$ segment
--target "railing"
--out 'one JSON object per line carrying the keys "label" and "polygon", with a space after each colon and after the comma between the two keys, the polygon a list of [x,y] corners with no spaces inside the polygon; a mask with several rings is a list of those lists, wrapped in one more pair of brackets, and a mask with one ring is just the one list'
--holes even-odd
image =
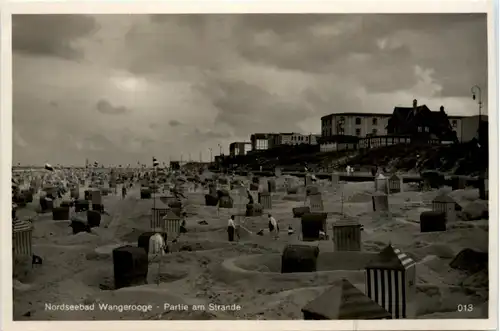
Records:
{"label": "railing", "polygon": [[[322,143],[322,146],[320,148],[322,152],[333,151],[338,151],[361,150],[388,146],[400,144],[408,144],[417,143],[431,145],[440,145],[444,143],[438,139],[433,139],[421,140],[413,138],[409,136],[404,136],[386,135],[384,136],[374,136],[359,138],[357,142],[329,142]],[[332,145],[328,148],[327,145]]]}

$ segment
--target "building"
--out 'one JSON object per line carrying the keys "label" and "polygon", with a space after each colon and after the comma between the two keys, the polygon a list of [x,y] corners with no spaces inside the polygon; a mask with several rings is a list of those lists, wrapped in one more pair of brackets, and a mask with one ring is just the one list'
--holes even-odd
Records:
{"label": "building", "polygon": [[281,133],[277,134],[272,134],[270,138],[273,141],[269,144],[273,146],[273,147],[283,145],[299,145],[301,144],[316,145],[319,136],[314,134],[289,133]]}
{"label": "building", "polygon": [[414,98],[412,107],[395,107],[393,113],[388,122],[387,127],[387,133],[391,135],[407,135],[412,137],[412,139],[424,140],[435,139],[450,141],[457,141],[457,135],[453,128],[449,118],[442,105],[439,111],[432,111],[425,105],[418,105],[418,101]]}
{"label": "building", "polygon": [[390,114],[370,113],[335,113],[337,114],[332,114],[321,117],[321,129],[322,127],[321,138],[342,135],[361,137],[383,135],[387,134],[386,129],[388,121],[391,116]]}
{"label": "building", "polygon": [[230,157],[240,156],[243,155],[247,155],[248,152],[252,150],[252,143],[250,142],[234,142],[229,145],[229,153]]}
{"label": "building", "polygon": [[320,136],[315,134],[307,134],[295,133],[256,133],[251,135],[251,151],[261,150],[265,150],[279,146],[286,145],[299,145],[303,144],[312,145],[317,145],[319,140]]}
{"label": "building", "polygon": [[256,134],[252,134],[250,138],[251,142],[251,150],[254,151],[259,151],[266,150],[270,148],[269,144],[269,140],[275,138],[273,138],[273,134],[269,133],[254,133]]}
{"label": "building", "polygon": [[488,123],[488,115],[481,115],[481,118],[478,114],[473,116],[449,116],[450,122],[453,129],[456,133],[459,142],[470,142],[473,138],[477,138],[477,134],[480,122],[480,118],[482,123]]}

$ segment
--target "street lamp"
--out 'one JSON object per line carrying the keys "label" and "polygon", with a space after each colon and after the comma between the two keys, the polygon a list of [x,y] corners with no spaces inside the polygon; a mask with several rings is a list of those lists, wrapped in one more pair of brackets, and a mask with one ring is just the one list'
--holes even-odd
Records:
{"label": "street lamp", "polygon": [[[482,93],[481,89],[478,85],[474,85],[471,89],[471,91],[473,99],[474,100],[478,99],[479,114],[478,127],[478,140],[480,141],[481,118],[482,102]],[[476,96],[477,94],[477,98]]]}

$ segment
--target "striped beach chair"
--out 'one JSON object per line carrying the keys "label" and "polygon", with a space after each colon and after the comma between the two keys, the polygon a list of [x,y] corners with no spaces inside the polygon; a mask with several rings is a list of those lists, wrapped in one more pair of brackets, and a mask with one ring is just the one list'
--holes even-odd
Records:
{"label": "striped beach chair", "polygon": [[413,318],[415,306],[414,304],[416,292],[416,262],[398,249],[389,244],[386,248],[379,253],[377,257],[366,266],[366,295],[390,313],[393,319]]}
{"label": "striped beach chair", "polygon": [[151,209],[152,211],[150,226],[153,231],[159,228],[163,228],[163,217],[167,215],[169,208],[166,206],[159,206]]}
{"label": "striped beach chair", "polygon": [[172,210],[168,210],[166,214],[162,219],[160,229],[161,227],[162,231],[166,233],[168,241],[170,241],[173,239],[177,238],[180,234],[180,227],[182,222],[181,217],[177,216]]}
{"label": "striped beach chair", "polygon": [[323,212],[324,210],[322,195],[321,193],[316,193],[309,196],[309,200],[310,208],[311,212]]}
{"label": "striped beach chair", "polygon": [[30,221],[14,221],[12,224],[12,243],[13,257],[28,256],[32,256],[32,236],[33,226]]}

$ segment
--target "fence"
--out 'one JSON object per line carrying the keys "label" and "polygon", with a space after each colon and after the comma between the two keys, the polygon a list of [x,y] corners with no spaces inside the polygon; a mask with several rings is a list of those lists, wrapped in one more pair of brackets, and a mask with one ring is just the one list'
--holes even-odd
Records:
{"label": "fence", "polygon": [[[336,142],[326,142],[321,144],[320,147],[321,152],[360,150],[381,147],[389,146],[399,144],[410,144],[417,141],[412,141],[412,138],[408,136],[370,136],[372,137],[359,138],[357,142],[340,143]],[[419,143],[425,143],[429,145],[439,145],[444,143],[437,139],[429,139],[425,141],[418,140]]]}

